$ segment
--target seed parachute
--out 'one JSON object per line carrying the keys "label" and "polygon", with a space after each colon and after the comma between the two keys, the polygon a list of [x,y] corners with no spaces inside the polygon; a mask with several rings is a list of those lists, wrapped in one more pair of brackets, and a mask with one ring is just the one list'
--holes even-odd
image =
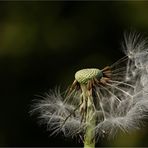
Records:
{"label": "seed parachute", "polygon": [[125,56],[113,64],[104,68],[105,69],[100,70],[99,67],[95,68],[89,68],[80,70],[76,72],[74,80],[72,84],[65,93],[66,94],[61,94],[60,90],[52,91],[46,94],[43,98],[38,100],[33,106],[32,113],[37,113],[43,124],[46,124],[49,130],[54,134],[62,132],[66,136],[70,136],[81,135],[85,146],[93,147],[95,142],[100,137],[104,135],[113,136],[120,130],[128,133],[132,129],[139,129],[141,126],[143,121],[147,118],[148,106],[148,44],[147,40],[143,39],[141,35],[137,33],[131,33],[129,34],[125,34],[122,48],[125,54]]}

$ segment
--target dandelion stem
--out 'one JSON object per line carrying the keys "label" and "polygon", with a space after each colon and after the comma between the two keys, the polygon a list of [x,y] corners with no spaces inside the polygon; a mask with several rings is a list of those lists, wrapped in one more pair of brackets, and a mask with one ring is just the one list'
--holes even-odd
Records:
{"label": "dandelion stem", "polygon": [[85,118],[87,125],[84,137],[84,148],[95,148],[95,130],[94,130],[96,123],[96,119],[94,113],[95,108],[94,107],[92,103],[93,96],[92,95],[87,88],[87,86],[85,85],[81,85],[81,87],[83,95],[85,98],[87,102],[86,116],[86,120]]}

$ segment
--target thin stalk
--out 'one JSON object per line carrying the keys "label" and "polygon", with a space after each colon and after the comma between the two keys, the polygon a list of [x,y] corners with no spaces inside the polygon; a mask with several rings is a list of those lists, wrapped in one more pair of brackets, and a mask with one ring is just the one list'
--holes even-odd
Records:
{"label": "thin stalk", "polygon": [[95,130],[94,130],[96,123],[96,118],[94,114],[95,108],[94,110],[93,101],[93,97],[92,95],[87,88],[86,85],[81,85],[82,92],[84,100],[85,98],[86,100],[87,105],[86,110],[86,116],[85,121],[87,125],[84,137],[84,148],[95,148]]}

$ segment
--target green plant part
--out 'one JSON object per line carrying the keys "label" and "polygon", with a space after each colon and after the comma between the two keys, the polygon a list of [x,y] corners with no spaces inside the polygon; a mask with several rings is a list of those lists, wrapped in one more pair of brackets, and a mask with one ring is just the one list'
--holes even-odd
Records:
{"label": "green plant part", "polygon": [[85,84],[90,80],[94,78],[98,78],[99,79],[103,77],[103,75],[102,71],[96,68],[92,68],[88,69],[83,69],[76,72],[75,77],[75,78],[79,83],[84,84]]}
{"label": "green plant part", "polygon": [[101,70],[100,70],[96,68],[89,68],[80,70],[75,73],[75,79],[72,85],[69,90],[68,94],[69,94],[75,89],[80,89],[82,94],[80,106],[79,108],[81,116],[81,122],[87,123],[87,126],[85,131],[84,140],[84,147],[87,148],[91,148],[95,147],[95,133],[94,129],[96,125],[96,116],[94,100],[93,91],[94,91],[93,88],[97,85],[104,85],[110,80],[111,74],[111,70],[109,66],[108,66]]}

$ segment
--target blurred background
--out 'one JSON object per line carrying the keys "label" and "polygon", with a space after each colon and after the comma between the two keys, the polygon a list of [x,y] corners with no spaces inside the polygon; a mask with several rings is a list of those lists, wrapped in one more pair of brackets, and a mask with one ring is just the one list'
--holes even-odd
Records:
{"label": "blurred background", "polygon": [[[113,63],[124,55],[121,49],[121,43],[123,39],[123,35],[124,31],[136,30],[148,37],[148,1],[130,2],[129,1],[123,2],[112,1],[104,2],[99,1],[93,2],[72,2],[68,1],[54,2],[49,1],[39,2],[27,2],[29,1],[20,2],[0,1],[0,146],[69,146],[77,146],[82,147],[83,145],[81,141],[76,139],[65,138],[61,135],[49,137],[49,132],[46,132],[46,127],[37,125],[37,118],[29,115],[30,108],[32,101],[37,98],[36,95],[42,95],[52,89],[60,85],[62,90],[66,89],[71,84],[74,79],[74,75],[77,70],[88,67],[95,67],[102,68]],[[110,140],[103,138],[97,143],[97,146],[115,146],[119,147],[126,146],[132,147],[137,146],[148,146],[148,123],[143,129],[129,133],[130,134],[123,133]]]}

